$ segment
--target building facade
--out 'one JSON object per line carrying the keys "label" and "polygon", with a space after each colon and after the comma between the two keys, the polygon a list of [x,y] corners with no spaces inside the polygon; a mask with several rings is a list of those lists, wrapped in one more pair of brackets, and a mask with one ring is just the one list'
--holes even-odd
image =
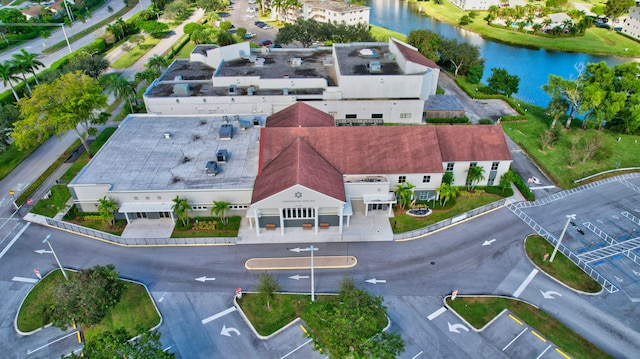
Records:
{"label": "building facade", "polygon": [[451,3],[456,6],[462,10],[486,10],[490,7],[496,5],[494,6],[499,6],[503,3],[499,0],[450,0]]}
{"label": "building facade", "polygon": [[320,23],[330,23],[352,25],[365,24],[369,24],[370,12],[369,7],[348,2],[328,0],[301,0],[299,6],[278,9],[272,5],[271,10],[271,20],[282,20],[288,22],[294,22],[300,18],[306,20],[312,19]]}
{"label": "building facade", "polygon": [[622,28],[622,32],[628,35],[637,39],[640,39],[640,7],[633,7],[629,9],[629,14],[623,23]]}

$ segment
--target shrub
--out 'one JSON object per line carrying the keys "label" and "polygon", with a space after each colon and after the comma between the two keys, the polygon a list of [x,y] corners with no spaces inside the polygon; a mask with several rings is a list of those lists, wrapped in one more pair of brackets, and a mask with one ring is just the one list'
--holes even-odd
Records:
{"label": "shrub", "polygon": [[481,188],[486,192],[484,193],[495,194],[505,197],[509,197],[513,195],[513,191],[511,187],[507,188],[503,191],[500,187],[496,186],[489,186]]}
{"label": "shrub", "polygon": [[509,170],[513,173],[514,183],[521,193],[525,198],[526,199],[530,201],[534,201],[535,200],[535,196],[534,195],[530,190],[526,182],[522,179],[520,175],[515,172],[511,170]]}
{"label": "shrub", "polygon": [[484,119],[480,119],[478,123],[481,124],[486,125],[486,124],[490,125],[494,124],[494,123],[492,119],[482,118]]}
{"label": "shrub", "polygon": [[428,123],[468,123],[469,121],[467,117],[456,117],[454,118],[427,118],[426,121]]}

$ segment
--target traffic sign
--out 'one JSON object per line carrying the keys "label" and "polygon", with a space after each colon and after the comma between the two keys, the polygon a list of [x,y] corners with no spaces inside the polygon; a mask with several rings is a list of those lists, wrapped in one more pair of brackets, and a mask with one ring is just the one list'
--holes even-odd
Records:
{"label": "traffic sign", "polygon": [[236,298],[240,299],[242,296],[242,292],[241,288],[237,288],[235,292]]}
{"label": "traffic sign", "polygon": [[34,269],[34,272],[39,279],[42,279],[41,275],[38,269]]}
{"label": "traffic sign", "polygon": [[27,202],[28,205],[33,205],[33,200],[32,199],[28,199]]}
{"label": "traffic sign", "polygon": [[9,194],[12,195],[16,194],[15,193],[14,190],[9,190]]}

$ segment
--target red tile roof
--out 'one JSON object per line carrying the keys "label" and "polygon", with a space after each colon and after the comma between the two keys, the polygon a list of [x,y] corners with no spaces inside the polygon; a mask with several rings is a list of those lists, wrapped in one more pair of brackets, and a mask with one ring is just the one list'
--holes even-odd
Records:
{"label": "red tile roof", "polygon": [[266,123],[266,127],[321,127],[326,126],[335,127],[334,117],[303,102],[296,102],[296,103],[268,117]]}
{"label": "red tile roof", "polygon": [[511,160],[512,158],[505,137],[503,130],[500,126],[486,125],[462,126],[451,126],[434,126],[437,132],[441,155],[444,162],[461,161],[488,161]]}
{"label": "red tile roof", "polygon": [[302,138],[322,156],[343,174],[381,174],[404,173],[441,173],[443,170],[435,128],[430,126],[365,126],[361,127],[278,128],[264,128],[261,139],[260,169],[264,168],[290,144],[297,138]]}
{"label": "red tile roof", "polygon": [[433,68],[439,68],[439,66],[433,61],[427,58],[418,51],[404,43],[394,38],[390,38],[397,46],[400,53],[404,56],[406,60],[428,67]]}
{"label": "red tile roof", "polygon": [[256,178],[251,203],[255,203],[285,190],[297,184],[301,185],[336,199],[346,202],[346,194],[345,194],[342,174],[309,145],[304,140],[297,138],[267,165],[264,168]]}

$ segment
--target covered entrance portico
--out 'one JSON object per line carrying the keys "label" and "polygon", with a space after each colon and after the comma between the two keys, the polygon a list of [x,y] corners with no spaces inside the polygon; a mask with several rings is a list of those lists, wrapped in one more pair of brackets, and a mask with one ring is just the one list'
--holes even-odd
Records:
{"label": "covered entrance portico", "polygon": [[389,192],[385,194],[364,194],[363,199],[365,206],[365,216],[369,216],[369,211],[387,211],[389,217],[392,217],[393,215],[392,205],[397,203],[394,192]]}
{"label": "covered entrance portico", "polygon": [[132,220],[141,219],[170,219],[173,224],[175,224],[175,220],[172,209],[173,205],[173,202],[152,202],[138,203],[128,202],[121,205],[118,211],[119,213],[123,213],[126,219],[128,224],[130,224]]}

